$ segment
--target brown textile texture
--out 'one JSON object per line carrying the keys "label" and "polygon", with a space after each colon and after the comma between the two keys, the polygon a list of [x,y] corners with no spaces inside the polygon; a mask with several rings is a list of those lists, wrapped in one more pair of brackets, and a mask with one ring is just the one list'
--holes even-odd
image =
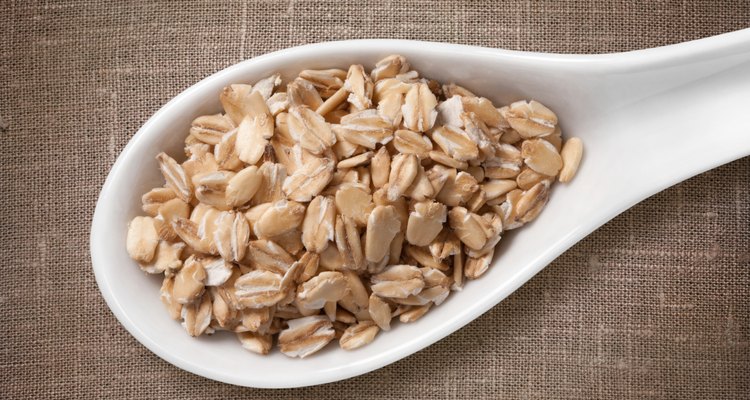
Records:
{"label": "brown textile texture", "polygon": [[375,399],[420,398],[702,398],[709,399],[750,398],[750,158],[745,158],[696,177],[663,192],[629,210],[568,251],[516,293],[467,327],[421,352],[372,373],[341,382],[310,388],[274,391],[243,388],[214,382],[183,371],[154,356],[123,329],[104,303],[95,283],[88,251],[89,226],[98,192],[117,155],[143,122],[173,96],[205,76],[246,58],[304,43],[353,38],[407,38],[549,52],[594,53],[632,50],[701,38],[750,26],[750,3],[742,0],[712,1],[445,1],[184,1],[112,2],[101,0],[73,2],[3,0],[0,10],[0,222],[3,258],[0,300],[0,397],[11,399],[95,398],[100,399],[360,398]]}

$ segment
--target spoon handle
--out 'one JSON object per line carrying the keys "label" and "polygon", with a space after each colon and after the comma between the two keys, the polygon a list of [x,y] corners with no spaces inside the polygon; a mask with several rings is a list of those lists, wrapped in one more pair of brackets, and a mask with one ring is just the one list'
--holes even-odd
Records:
{"label": "spoon handle", "polygon": [[607,166],[609,178],[604,186],[612,185],[612,193],[626,197],[618,199],[624,209],[653,194],[690,177],[750,154],[750,29],[697,41],[656,49],[612,55],[612,59],[600,72],[608,79],[604,86],[600,115],[586,127],[602,133],[587,137],[586,146],[593,150],[587,154],[600,159],[590,164]]}

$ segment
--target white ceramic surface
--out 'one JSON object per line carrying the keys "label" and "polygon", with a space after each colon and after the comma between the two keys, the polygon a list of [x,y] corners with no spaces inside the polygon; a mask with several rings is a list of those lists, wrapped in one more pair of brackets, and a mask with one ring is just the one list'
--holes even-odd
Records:
{"label": "white ceramic surface", "polygon": [[[518,288],[576,242],[635,203],[663,189],[706,170],[750,154],[750,29],[662,48],[607,55],[558,55],[518,52],[448,44],[393,40],[364,40],[315,44],[284,50],[245,61],[217,73],[190,87],[158,111],[136,134],[121,153],[102,188],[92,224],[91,249],[94,272],[104,299],[125,328],[151,351],[176,366],[205,377],[237,385],[274,388],[312,385],[349,378],[382,367],[432,344],[478,317]],[[277,351],[264,358],[243,350],[234,335],[223,333],[198,339],[189,338],[178,323],[169,318],[158,297],[160,279],[143,274],[125,252],[126,223],[140,212],[140,195],[162,182],[154,157],[162,149],[179,156],[190,121],[196,116],[219,111],[218,92],[229,83],[252,82],[280,70],[286,78],[305,68],[344,67],[357,62],[371,67],[376,60],[393,53],[404,54],[418,71],[441,82],[457,82],[499,104],[521,99],[537,99],[558,113],[564,135],[582,137],[585,148],[581,170],[570,185],[556,184],[547,207],[536,221],[503,239],[492,267],[480,280],[468,282],[462,292],[454,294],[415,324],[398,324],[393,331],[381,333],[372,344],[348,353],[331,344],[326,350],[303,360],[286,358]]]}

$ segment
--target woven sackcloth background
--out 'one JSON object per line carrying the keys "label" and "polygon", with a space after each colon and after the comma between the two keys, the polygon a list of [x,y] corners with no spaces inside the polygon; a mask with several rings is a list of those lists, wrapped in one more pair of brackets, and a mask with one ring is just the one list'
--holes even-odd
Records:
{"label": "woven sackcloth background", "polygon": [[625,51],[697,39],[750,26],[750,3],[744,0],[686,1],[669,0],[485,1],[374,0],[342,2],[320,1],[146,1],[142,2],[2,0],[0,7],[0,237],[2,248],[0,290],[0,399],[162,399],[495,398],[700,398],[711,399],[750,398],[750,158],[745,158],[684,182],[635,206],[575,246],[512,296],[464,329],[419,353],[377,371],[342,382],[303,389],[270,391],[244,388],[214,382],[180,370],[153,355],[122,328],[106,306],[95,284],[88,249],[89,226],[98,192],[115,158],[140,125],[165,102],[198,80],[243,59],[302,43],[354,38],[406,38],[538,51],[584,53]]}

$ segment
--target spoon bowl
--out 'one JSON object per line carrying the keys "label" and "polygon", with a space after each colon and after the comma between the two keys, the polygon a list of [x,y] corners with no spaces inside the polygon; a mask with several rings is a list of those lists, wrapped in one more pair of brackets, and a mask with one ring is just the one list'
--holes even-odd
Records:
{"label": "spoon bowl", "polygon": [[[95,277],[105,300],[123,326],[146,347],[175,366],[208,378],[242,386],[273,388],[307,386],[345,379],[385,366],[434,343],[472,321],[512,293],[568,248],[626,209],[657,192],[704,171],[750,154],[750,119],[746,115],[750,97],[750,29],[662,48],[607,55],[561,55],[519,52],[449,44],[394,40],[361,40],[314,44],[280,51],[236,64],[199,82],[170,101],[143,125],[118,157],[102,189],[92,223],[91,252]],[[124,249],[127,222],[140,213],[140,195],[163,182],[154,157],[161,151],[180,155],[184,137],[194,117],[219,111],[218,92],[229,83],[253,82],[278,71],[287,79],[304,69],[344,67],[357,62],[369,67],[384,56],[401,53],[424,76],[446,83],[455,82],[499,105],[522,99],[536,99],[557,113],[564,137],[579,136],[584,144],[584,157],[577,176],[568,184],[555,184],[548,204],[537,219],[502,240],[490,270],[413,324],[397,324],[390,332],[381,332],[372,344],[348,353],[332,345],[307,359],[290,359],[276,351],[265,357],[242,350],[234,334],[219,332],[211,337],[191,338],[168,315],[158,296],[161,279],[144,275]]]}

